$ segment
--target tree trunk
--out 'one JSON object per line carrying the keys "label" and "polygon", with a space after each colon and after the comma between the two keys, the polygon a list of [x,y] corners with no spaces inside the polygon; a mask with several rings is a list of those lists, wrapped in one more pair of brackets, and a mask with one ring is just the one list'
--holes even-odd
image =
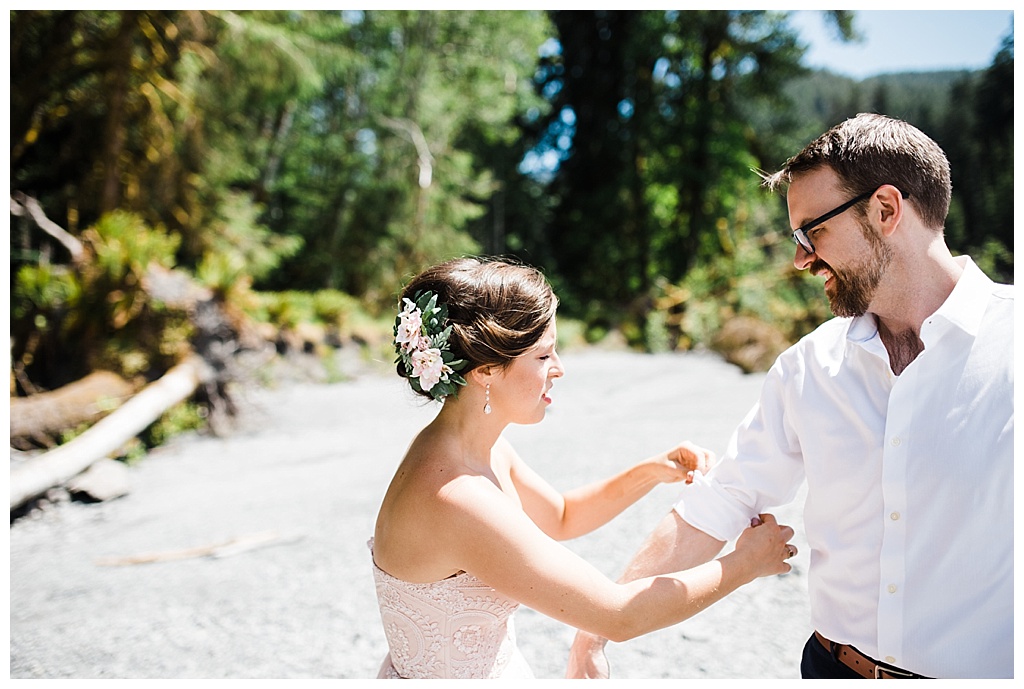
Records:
{"label": "tree trunk", "polygon": [[102,161],[104,178],[101,200],[101,213],[108,212],[118,208],[121,195],[121,156],[124,150],[127,137],[125,125],[134,39],[136,31],[136,15],[138,11],[123,11],[121,15],[120,29],[112,44],[108,58],[111,65],[107,84],[108,94],[108,109],[105,129]]}
{"label": "tree trunk", "polygon": [[95,462],[116,452],[128,441],[154,422],[167,410],[190,396],[209,375],[209,368],[199,357],[191,357],[167,372],[163,377],[149,385],[113,413],[70,442],[43,454],[25,461],[11,470],[10,483],[10,506],[12,510],[56,486],[61,485],[86,469]]}

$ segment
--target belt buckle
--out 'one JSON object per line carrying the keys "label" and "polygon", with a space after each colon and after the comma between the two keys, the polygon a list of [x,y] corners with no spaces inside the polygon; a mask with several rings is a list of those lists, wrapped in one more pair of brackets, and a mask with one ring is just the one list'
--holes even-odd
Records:
{"label": "belt buckle", "polygon": [[874,679],[886,679],[882,675],[883,672],[889,675],[893,678],[900,678],[911,679],[915,677],[914,673],[896,668],[884,666],[880,664],[876,664],[874,667]]}

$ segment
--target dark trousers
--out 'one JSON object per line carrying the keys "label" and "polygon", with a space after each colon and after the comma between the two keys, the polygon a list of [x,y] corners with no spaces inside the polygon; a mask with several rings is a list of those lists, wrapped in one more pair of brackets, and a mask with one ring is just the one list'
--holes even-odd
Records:
{"label": "dark trousers", "polygon": [[817,640],[813,633],[805,644],[801,664],[801,674],[803,679],[862,679],[859,675],[833,657],[830,651]]}

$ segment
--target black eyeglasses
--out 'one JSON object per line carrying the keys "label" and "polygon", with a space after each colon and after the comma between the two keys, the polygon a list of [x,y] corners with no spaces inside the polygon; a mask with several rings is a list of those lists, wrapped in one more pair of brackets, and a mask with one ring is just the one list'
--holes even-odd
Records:
{"label": "black eyeglasses", "polygon": [[[806,253],[811,254],[815,253],[815,248],[813,244],[809,239],[808,232],[828,220],[844,212],[859,202],[869,198],[875,193],[877,189],[862,194],[805,224],[794,230],[792,236],[793,239]],[[903,199],[909,198],[909,194],[901,191],[900,194]]]}
{"label": "black eyeglasses", "polygon": [[808,235],[808,231],[813,229],[830,219],[844,212],[856,204],[864,200],[869,198],[874,194],[874,190],[864,193],[837,207],[795,229],[792,234],[793,239],[807,254],[815,254],[815,248]]}

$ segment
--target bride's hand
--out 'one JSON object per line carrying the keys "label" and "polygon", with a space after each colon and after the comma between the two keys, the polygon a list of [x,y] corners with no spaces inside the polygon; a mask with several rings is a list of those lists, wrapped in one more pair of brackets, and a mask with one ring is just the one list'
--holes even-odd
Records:
{"label": "bride's hand", "polygon": [[787,560],[797,555],[797,547],[788,542],[795,536],[792,527],[778,524],[774,516],[769,514],[761,514],[751,522],[751,526],[744,531],[737,540],[734,554],[745,562],[751,573],[751,580],[758,577],[788,573],[792,569]]}
{"label": "bride's hand", "polygon": [[659,470],[658,481],[665,483],[684,481],[691,484],[695,472],[706,474],[715,461],[714,452],[698,446],[688,441],[684,441],[670,450],[652,459]]}

